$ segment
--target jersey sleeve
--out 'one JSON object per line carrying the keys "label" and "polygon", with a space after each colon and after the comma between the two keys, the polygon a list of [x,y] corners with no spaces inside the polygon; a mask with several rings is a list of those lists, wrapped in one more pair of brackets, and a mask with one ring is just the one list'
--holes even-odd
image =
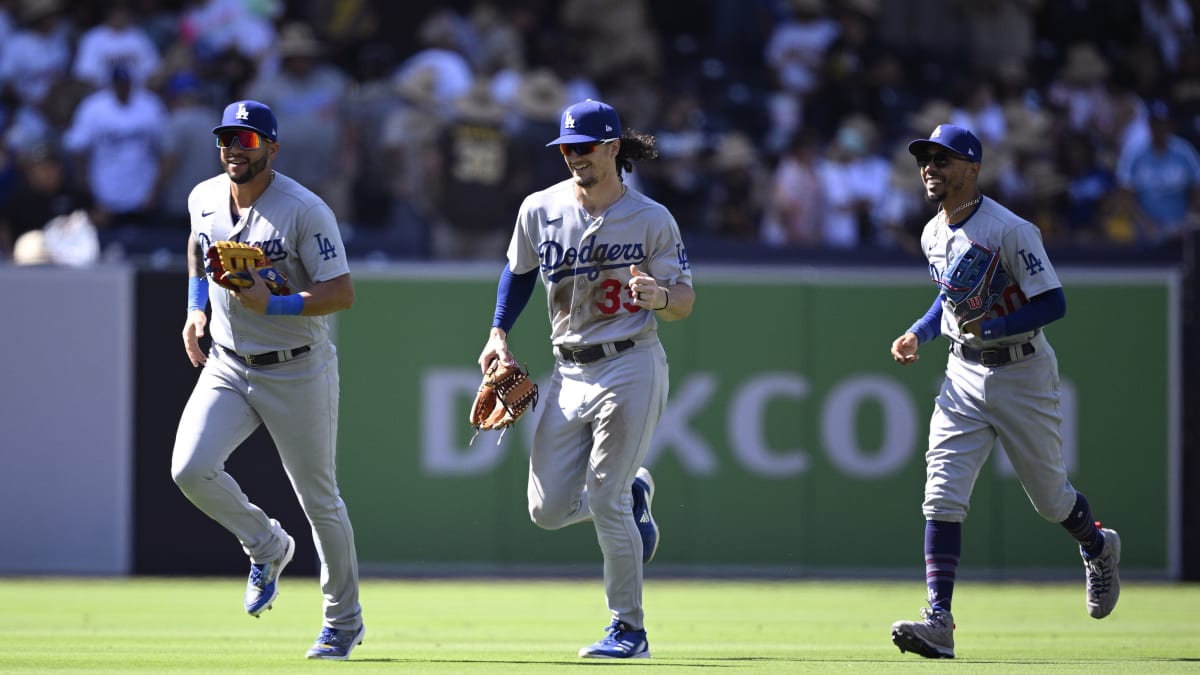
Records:
{"label": "jersey sleeve", "polygon": [[535,207],[535,195],[530,195],[523,202],[519,210],[507,254],[510,270],[514,273],[520,275],[540,267],[540,260],[536,243],[540,227],[540,219],[545,217],[545,210]]}
{"label": "jersey sleeve", "polygon": [[336,218],[331,209],[322,201],[310,206],[297,216],[297,248],[304,266],[314,283],[326,281],[350,273],[347,255]]}
{"label": "jersey sleeve", "polygon": [[1040,231],[1035,225],[1026,222],[1014,227],[1005,234],[1002,250],[1002,255],[1005,268],[1009,273],[1012,282],[1016,283],[1026,297],[1031,297],[1062,286],[1045,250]]}
{"label": "jersey sleeve", "polygon": [[659,207],[660,213],[656,215],[654,230],[648,238],[652,248],[648,252],[646,273],[665,285],[680,283],[691,285],[691,268],[677,222],[667,209]]}

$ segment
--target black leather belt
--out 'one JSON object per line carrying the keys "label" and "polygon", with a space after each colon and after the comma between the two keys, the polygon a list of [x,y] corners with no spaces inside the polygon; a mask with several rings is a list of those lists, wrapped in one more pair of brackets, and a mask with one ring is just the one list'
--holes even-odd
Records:
{"label": "black leather belt", "polygon": [[294,349],[277,351],[245,356],[238,354],[231,350],[221,347],[225,352],[246,365],[252,367],[259,367],[273,365],[283,362],[289,361],[311,350],[311,346],[305,345]]}
{"label": "black leather belt", "polygon": [[[587,364],[606,357],[606,343],[584,347],[574,347],[558,346],[557,350],[562,359],[579,364]],[[634,346],[634,341],[630,339],[611,343],[611,354],[615,355]]]}
{"label": "black leather belt", "polygon": [[[952,343],[950,351],[968,361],[988,367],[996,367],[1006,365],[1020,359],[1034,354],[1036,350],[1032,343],[1028,342],[1018,345],[1013,345],[979,350],[957,343]],[[1014,350],[1019,351],[1019,355],[1014,355]]]}

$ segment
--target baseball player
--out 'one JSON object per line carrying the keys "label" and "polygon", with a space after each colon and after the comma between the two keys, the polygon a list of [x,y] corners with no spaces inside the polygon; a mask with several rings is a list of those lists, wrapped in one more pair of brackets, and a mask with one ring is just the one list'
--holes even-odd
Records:
{"label": "baseball player", "polygon": [[[307,658],[345,660],[365,635],[358,594],[358,567],[352,527],[337,485],[335,465],[339,391],[338,364],[327,315],[351,307],[355,293],[336,219],[325,203],[302,185],[270,168],[279,148],[275,115],[266,105],[246,99],[226,106],[221,124],[214,129],[224,173],[196,185],[188,200],[192,231],[188,243],[189,283],[188,316],[182,333],[186,352],[193,365],[204,367],[180,420],[172,461],[172,475],[184,494],[200,509],[235,535],[252,561],[244,608],[255,618],[270,608],[278,592],[279,576],[294,555],[295,541],[282,526],[250,501],[236,481],[223,469],[226,459],[261,423],[268,429],[309,523],[320,562],[324,610],[323,627]],[[207,283],[204,253],[213,242],[225,240],[257,245],[296,293],[273,296],[264,282],[236,292]],[[198,345],[206,327],[205,305],[212,303],[211,350],[207,356]]]}
{"label": "baseball player", "polygon": [[680,320],[690,315],[694,300],[689,263],[677,224],[666,208],[625,185],[621,171],[632,171],[632,161],[656,157],[654,137],[623,130],[617,111],[608,105],[591,99],[567,107],[561,114],[560,135],[548,144],[562,153],[571,178],[528,196],[521,205],[498,289],[493,326],[478,362],[484,373],[495,358],[514,364],[505,339],[532,293],[539,273],[547,294],[555,366],[532,442],[527,503],[534,524],[552,530],[591,519],[602,551],[606,598],[613,619],[604,638],[578,652],[582,658],[649,658],[642,603],[643,565],[654,556],[660,534],[650,512],[655,483],[642,465],[668,396],[668,363],[657,333],[658,320]]}
{"label": "baseball player", "polygon": [[933,281],[944,284],[951,275],[950,263],[974,242],[998,253],[1008,283],[987,315],[960,325],[941,293],[926,313],[890,345],[892,358],[903,366],[918,361],[918,346],[944,333],[951,343],[946,372],[930,423],[923,511],[926,521],[924,544],[929,608],[922,608],[920,621],[899,621],[892,625],[892,641],[902,650],[930,658],[954,658],[954,622],[950,606],[961,549],[961,531],[977,476],[997,440],[1001,442],[1030,501],[1041,517],[1060,524],[1078,541],[1086,573],[1086,605],[1090,615],[1100,620],[1113,611],[1119,596],[1120,539],[1118,533],[1095,522],[1087,499],[1070,484],[1063,458],[1057,358],[1041,328],[1065,315],[1065,300],[1060,282],[1043,246],[1038,228],[979,192],[977,184],[983,148],[974,134],[960,127],[942,123],[927,139],[912,140],[907,149],[916,157],[927,200],[940,208],[924,229],[921,240]]}

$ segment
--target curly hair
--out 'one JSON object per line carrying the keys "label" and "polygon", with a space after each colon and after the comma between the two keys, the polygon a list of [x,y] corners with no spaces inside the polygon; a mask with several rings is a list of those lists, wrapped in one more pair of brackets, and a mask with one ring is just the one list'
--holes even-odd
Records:
{"label": "curly hair", "polygon": [[622,172],[633,172],[633,162],[637,161],[657,158],[659,154],[656,145],[656,139],[653,135],[639,132],[632,129],[625,129],[620,138],[621,142],[620,148],[616,157],[616,162],[618,170],[618,177],[622,177]]}

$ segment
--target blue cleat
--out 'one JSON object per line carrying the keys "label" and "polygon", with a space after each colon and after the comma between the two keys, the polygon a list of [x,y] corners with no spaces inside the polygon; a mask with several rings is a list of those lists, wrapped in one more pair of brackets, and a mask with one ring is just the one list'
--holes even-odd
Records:
{"label": "blue cleat", "polygon": [[655,486],[652,476],[646,468],[638,468],[631,490],[633,499],[633,515],[643,543],[643,563],[649,563],[653,558],[658,547],[660,536],[660,531],[651,514],[651,507]]}
{"label": "blue cleat", "polygon": [[281,557],[269,563],[262,564],[252,563],[244,601],[246,612],[252,616],[257,617],[270,608],[278,593],[278,580],[282,572],[292,559],[295,551],[295,543],[293,537],[285,535],[287,539],[285,551]]}
{"label": "blue cleat", "polygon": [[365,632],[365,624],[361,624],[357,629],[338,630],[330,627],[324,627],[313,646],[306,654],[306,658],[311,659],[338,660],[347,660],[355,647],[362,643]]}
{"label": "blue cleat", "polygon": [[651,658],[646,632],[644,629],[633,630],[628,624],[615,619],[607,629],[609,635],[590,646],[580,649],[579,656],[585,658],[612,659],[639,658]]}

